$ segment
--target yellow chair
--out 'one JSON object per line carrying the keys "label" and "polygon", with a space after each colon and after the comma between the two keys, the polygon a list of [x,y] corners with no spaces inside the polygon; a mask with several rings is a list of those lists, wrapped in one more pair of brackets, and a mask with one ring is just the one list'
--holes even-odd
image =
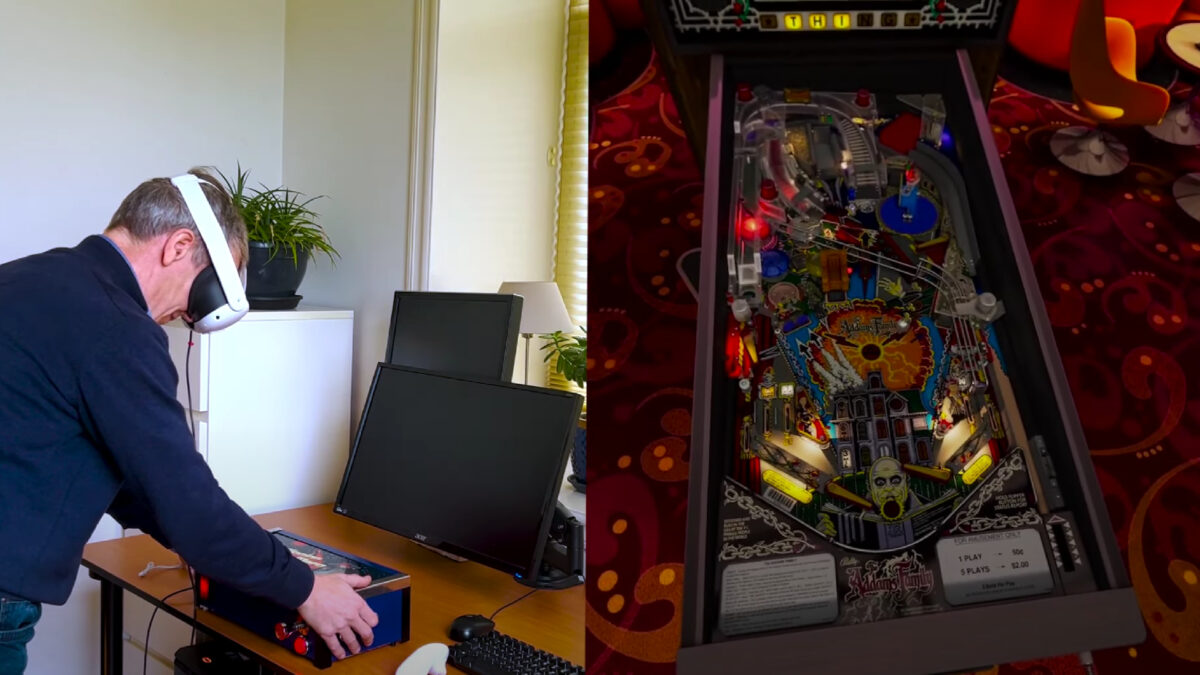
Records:
{"label": "yellow chair", "polygon": [[[1138,81],[1136,69],[1136,35],[1133,27],[1127,20],[1105,16],[1104,0],[1081,0],[1072,35],[1070,54],[1070,76],[1075,99],[1080,111],[1099,125],[1143,126],[1160,124],[1170,103],[1170,94],[1163,87]],[[1060,162],[1081,173],[1098,176],[1115,175],[1129,164],[1128,148],[1114,136],[1098,127],[1074,126],[1059,130],[1051,140],[1051,149]]]}

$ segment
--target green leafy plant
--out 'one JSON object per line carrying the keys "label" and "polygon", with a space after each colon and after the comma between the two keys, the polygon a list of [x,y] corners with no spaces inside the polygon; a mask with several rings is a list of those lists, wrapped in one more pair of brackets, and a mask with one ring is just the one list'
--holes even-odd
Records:
{"label": "green leafy plant", "polygon": [[555,367],[557,373],[580,387],[584,387],[586,382],[587,337],[586,331],[581,335],[569,336],[558,331],[554,333],[541,336],[549,341],[541,349],[547,352],[543,362],[548,362],[556,356]]}
{"label": "green leafy plant", "polygon": [[298,259],[298,254],[302,251],[312,254],[319,252],[325,254],[333,264],[334,256],[341,256],[332,245],[327,234],[317,220],[318,214],[308,206],[324,196],[308,197],[297,191],[282,187],[268,188],[260,183],[261,189],[248,187],[249,170],[243,170],[239,162],[236,179],[232,181],[218,170],[225,183],[234,204],[246,225],[249,240],[268,244],[272,247],[271,258],[281,251],[290,251],[293,259]]}

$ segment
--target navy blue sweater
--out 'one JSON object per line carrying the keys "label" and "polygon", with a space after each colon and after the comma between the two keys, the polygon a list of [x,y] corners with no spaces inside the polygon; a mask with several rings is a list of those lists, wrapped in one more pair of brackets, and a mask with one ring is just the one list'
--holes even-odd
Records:
{"label": "navy blue sweater", "polygon": [[101,236],[90,236],[74,248],[60,248],[0,265],[0,592],[34,601],[63,605],[75,581],[85,543],[106,511],[124,526],[145,530],[207,576],[292,608],[298,607],[312,590],[313,574],[226,495],[195,448],[184,411],[176,399],[178,376],[170,357],[165,332],[148,316],[146,303],[135,276],[120,252]]}

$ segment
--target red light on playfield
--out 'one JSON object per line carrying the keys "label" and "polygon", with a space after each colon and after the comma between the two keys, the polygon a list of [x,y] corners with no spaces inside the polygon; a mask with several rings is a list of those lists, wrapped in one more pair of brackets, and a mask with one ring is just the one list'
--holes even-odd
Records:
{"label": "red light on playfield", "polygon": [[742,237],[749,240],[758,240],[767,236],[768,232],[768,228],[754,217],[745,217],[741,222],[740,229]]}
{"label": "red light on playfield", "polygon": [[771,226],[755,216],[753,211],[745,210],[739,208],[736,214],[736,221],[734,225],[734,230],[740,239],[752,241],[760,241],[768,238],[771,234]]}
{"label": "red light on playfield", "polygon": [[199,591],[199,595],[202,600],[207,599],[209,594],[209,580],[205,577],[201,576],[198,581]]}

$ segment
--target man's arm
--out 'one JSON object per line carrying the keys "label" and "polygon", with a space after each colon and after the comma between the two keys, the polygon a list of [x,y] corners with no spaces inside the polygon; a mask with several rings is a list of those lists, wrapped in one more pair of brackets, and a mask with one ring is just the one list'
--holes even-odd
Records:
{"label": "man's arm", "polygon": [[136,495],[123,486],[106,512],[124,528],[136,528],[149,535],[165,547],[169,549],[174,548],[153,517],[152,511],[148,505]]}
{"label": "man's arm", "polygon": [[289,608],[297,608],[311,595],[314,575],[226,495],[195,448],[181,407],[174,397],[178,378],[169,356],[165,334],[135,329],[125,337],[111,332],[97,344],[83,364],[79,377],[82,417],[102,448],[107,449],[124,479],[120,508],[127,517],[130,509],[148,508],[149,512],[140,522],[153,521],[161,534],[186,561],[205,574],[251,594],[268,598]]}
{"label": "man's arm", "polygon": [[370,577],[350,575],[323,575],[318,578],[226,495],[195,448],[182,409],[174,397],[178,379],[163,332],[143,330],[125,339],[99,338],[79,377],[83,421],[102,447],[107,448],[124,479],[118,509],[127,514],[143,509],[148,512],[141,522],[156,523],[159,542],[169,541],[186,562],[208,576],[250,593],[299,610],[300,615],[325,642],[337,659],[371,644],[378,616],[354,590],[368,585]]}

